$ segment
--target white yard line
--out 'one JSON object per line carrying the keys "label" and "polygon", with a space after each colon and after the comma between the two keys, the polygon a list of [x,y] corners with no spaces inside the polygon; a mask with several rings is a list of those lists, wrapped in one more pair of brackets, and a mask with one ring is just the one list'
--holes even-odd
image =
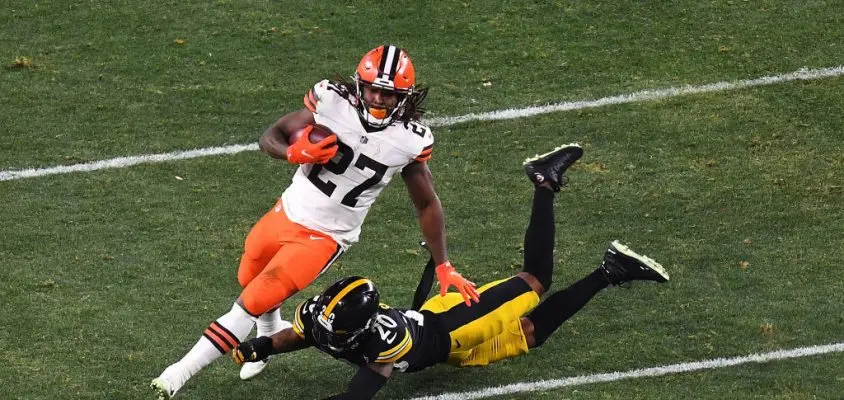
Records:
{"label": "white yard line", "polygon": [[75,172],[83,172],[114,168],[122,168],[147,163],[155,163],[217,155],[228,155],[258,149],[257,143],[241,145],[233,145],[222,147],[214,147],[158,154],[122,157],[86,163],[35,169],[14,170],[0,171],[0,181],[37,177]]}
{"label": "white yard line", "polygon": [[518,383],[481,389],[473,391],[444,393],[439,395],[413,398],[412,400],[461,400],[476,399],[518,393],[541,391],[604,382],[609,382],[627,379],[653,377],[680,373],[723,368],[749,363],[764,363],[779,360],[819,355],[837,352],[844,352],[844,342],[838,343],[798,348],[731,358],[722,358],[668,365],[626,371],[588,375],[557,379]]}
{"label": "white yard line", "polygon": [[[844,66],[817,69],[803,69],[784,74],[730,82],[720,82],[696,86],[691,85],[661,89],[645,90],[593,100],[567,102],[502,110],[484,113],[474,113],[453,117],[431,118],[426,121],[431,127],[448,126],[475,120],[505,120],[557,112],[600,107],[610,105],[650,101],[692,94],[718,92],[799,80],[814,80],[844,75]],[[0,181],[14,180],[75,172],[92,171],[113,168],[122,168],[144,163],[153,163],[164,162],[216,155],[229,155],[247,151],[257,150],[257,144],[249,144],[214,147],[159,154],[123,157],[87,163],[43,168],[0,171]]]}

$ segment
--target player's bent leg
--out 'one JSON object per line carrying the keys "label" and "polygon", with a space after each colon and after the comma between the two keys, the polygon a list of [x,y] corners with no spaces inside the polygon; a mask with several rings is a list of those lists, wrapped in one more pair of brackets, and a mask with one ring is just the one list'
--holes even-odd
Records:
{"label": "player's bent leg", "polygon": [[[283,273],[283,269],[277,270],[269,267],[249,283],[242,293],[239,301],[253,315],[267,309],[275,308],[275,312],[278,312],[278,304],[285,299],[297,293],[300,289],[290,277]],[[241,379],[248,380],[260,374],[267,366],[270,360],[268,358],[257,362],[246,362],[241,368],[239,375]],[[259,314],[263,317],[268,314],[273,315],[272,311]],[[289,322],[283,321],[289,326]]]}
{"label": "player's bent leg", "polygon": [[559,191],[563,183],[565,171],[583,155],[583,149],[575,143],[561,146],[548,153],[525,161],[525,171],[536,187],[534,192],[529,223],[524,236],[524,271],[529,273],[542,284],[543,290],[539,291],[540,295],[549,289],[551,285],[554,265],[553,254],[555,239],[555,233],[554,192]]}
{"label": "player's bent leg", "polygon": [[546,290],[546,285],[541,282],[536,276],[528,272],[523,271],[517,274],[517,276],[526,282],[531,288],[539,297],[543,296]]}
{"label": "player's bent leg", "polygon": [[168,399],[177,393],[193,375],[214,360],[234,348],[237,344],[246,339],[255,324],[255,318],[249,314],[239,305],[235,304],[230,311],[211,323],[197,342],[182,359],[166,368],[160,375],[151,382],[151,387],[156,393],[159,399]]}
{"label": "player's bent leg", "polygon": [[244,288],[239,301],[249,313],[256,317],[278,306],[285,300],[302,289],[308,286],[339,257],[342,251],[338,245],[332,241],[322,240],[311,243],[303,242],[286,243],[268,264],[266,268]]}
{"label": "player's bent leg", "polygon": [[504,331],[491,339],[484,342],[477,346],[466,351],[452,351],[449,355],[448,364],[461,367],[485,366],[501,360],[518,356],[529,352],[530,345],[527,334],[524,330],[524,325],[518,320],[514,320],[507,324]]}
{"label": "player's bent leg", "polygon": [[549,336],[567,320],[581,309],[599,292],[609,285],[599,270],[595,270],[590,274],[567,288],[553,293],[526,316],[533,325],[532,348],[542,345]]}
{"label": "player's bent leg", "polygon": [[[454,292],[449,292],[444,296],[437,295],[430,298],[424,303],[420,310],[427,310],[437,314],[443,313],[460,304],[465,302],[461,294]],[[479,295],[491,288],[513,278],[502,279],[488,283],[478,288]]]}
{"label": "player's bent leg", "polygon": [[238,272],[238,280],[241,286],[245,288],[268,264],[282,246],[281,238],[283,231],[290,223],[284,214],[280,199],[275,207],[262,216],[259,220],[251,229],[244,242],[244,251],[241,257]]}
{"label": "player's bent leg", "polygon": [[281,302],[298,292],[300,289],[291,277],[273,270],[267,269],[256,277],[245,287],[237,301],[250,314],[256,318],[267,311],[279,306]]}
{"label": "player's bent leg", "polygon": [[[262,313],[259,319],[259,336],[268,336],[291,325],[288,321],[281,321],[277,310],[267,315],[266,311],[278,306],[282,302],[300,290],[308,286],[342,254],[341,248],[332,240],[326,236],[312,231],[305,230],[288,238],[285,244],[267,265],[263,272],[251,281],[244,290],[240,299],[246,310],[253,314]],[[271,358],[256,362],[245,363],[240,372],[241,379],[248,380],[260,374],[266,367]],[[316,241],[311,237],[319,237]],[[278,318],[273,317],[278,313]]]}
{"label": "player's bent leg", "polygon": [[528,341],[533,341],[533,347],[542,345],[547,338],[567,320],[580,310],[599,292],[611,284],[616,285],[635,280],[649,280],[663,283],[670,278],[661,265],[652,259],[634,252],[617,241],[613,241],[605,253],[604,259],[600,266],[590,274],[567,288],[551,295],[526,316],[533,325],[533,333]]}
{"label": "player's bent leg", "polygon": [[523,271],[531,274],[543,286],[540,295],[549,289],[551,285],[554,266],[554,253],[555,235],[554,192],[547,188],[537,187],[534,192],[529,223],[524,236],[524,264]]}
{"label": "player's bent leg", "polygon": [[[481,287],[478,291],[480,295],[480,301],[468,308],[465,303],[455,304],[438,313],[444,328],[450,334],[452,351],[464,351],[469,348],[473,348],[501,334],[511,322],[518,319],[538,304],[539,296],[523,278],[516,276],[510,278],[490,283]],[[430,301],[423,308],[433,312]]]}
{"label": "player's bent leg", "polygon": [[[265,213],[251,229],[245,240],[243,253],[241,257],[238,272],[238,283],[244,288],[257,276],[262,272],[282,246],[282,240],[285,230],[290,228],[291,224],[284,214],[282,201],[278,200],[274,208]],[[257,327],[257,336],[269,336],[285,327],[290,326],[289,322],[282,320],[278,307],[258,316]],[[241,379],[248,379],[260,373],[266,365],[265,359],[260,362],[245,364],[240,373]]]}

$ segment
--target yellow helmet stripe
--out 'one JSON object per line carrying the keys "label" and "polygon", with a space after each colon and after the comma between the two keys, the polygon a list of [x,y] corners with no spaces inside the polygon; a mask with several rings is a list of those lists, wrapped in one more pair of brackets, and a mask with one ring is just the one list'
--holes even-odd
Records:
{"label": "yellow helmet stripe", "polygon": [[295,313],[293,328],[294,332],[300,337],[304,338],[304,325],[301,319],[300,315],[303,307],[305,303],[303,302],[297,306]]}
{"label": "yellow helmet stripe", "polygon": [[353,282],[339,292],[330,302],[326,308],[323,313],[324,318],[328,319],[337,303],[346,295],[351,291],[357,287],[362,285],[368,282],[368,279],[363,278]]}

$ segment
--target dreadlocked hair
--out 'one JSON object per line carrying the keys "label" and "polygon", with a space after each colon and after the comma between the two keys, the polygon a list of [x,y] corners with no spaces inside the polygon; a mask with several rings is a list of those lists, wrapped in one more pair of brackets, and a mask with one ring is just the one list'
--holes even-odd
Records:
{"label": "dreadlocked hair", "polygon": [[419,121],[425,112],[424,103],[428,94],[428,87],[421,87],[423,88],[418,88],[408,96],[403,113],[397,119],[405,124],[414,121]]}
{"label": "dreadlocked hair", "polygon": [[344,93],[343,97],[347,98],[356,95],[356,85],[338,73],[334,73],[334,78],[330,82],[337,87]]}

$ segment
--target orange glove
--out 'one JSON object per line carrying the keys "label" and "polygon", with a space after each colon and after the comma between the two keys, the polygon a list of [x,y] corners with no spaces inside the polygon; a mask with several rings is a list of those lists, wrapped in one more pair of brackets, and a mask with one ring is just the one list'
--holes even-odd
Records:
{"label": "orange glove", "polygon": [[338,150],[337,139],[336,135],[331,135],[317,143],[311,143],[309,136],[313,127],[309,125],[304,130],[297,141],[289,145],[286,153],[288,162],[295,164],[326,164],[331,158],[335,156]]}
{"label": "orange glove", "polygon": [[475,284],[462,277],[455,269],[453,265],[448,261],[446,261],[436,267],[435,271],[440,285],[440,295],[445,296],[449,286],[455,286],[463,297],[464,301],[467,306],[471,306],[471,302],[470,299],[479,302],[479,296],[475,288]]}

